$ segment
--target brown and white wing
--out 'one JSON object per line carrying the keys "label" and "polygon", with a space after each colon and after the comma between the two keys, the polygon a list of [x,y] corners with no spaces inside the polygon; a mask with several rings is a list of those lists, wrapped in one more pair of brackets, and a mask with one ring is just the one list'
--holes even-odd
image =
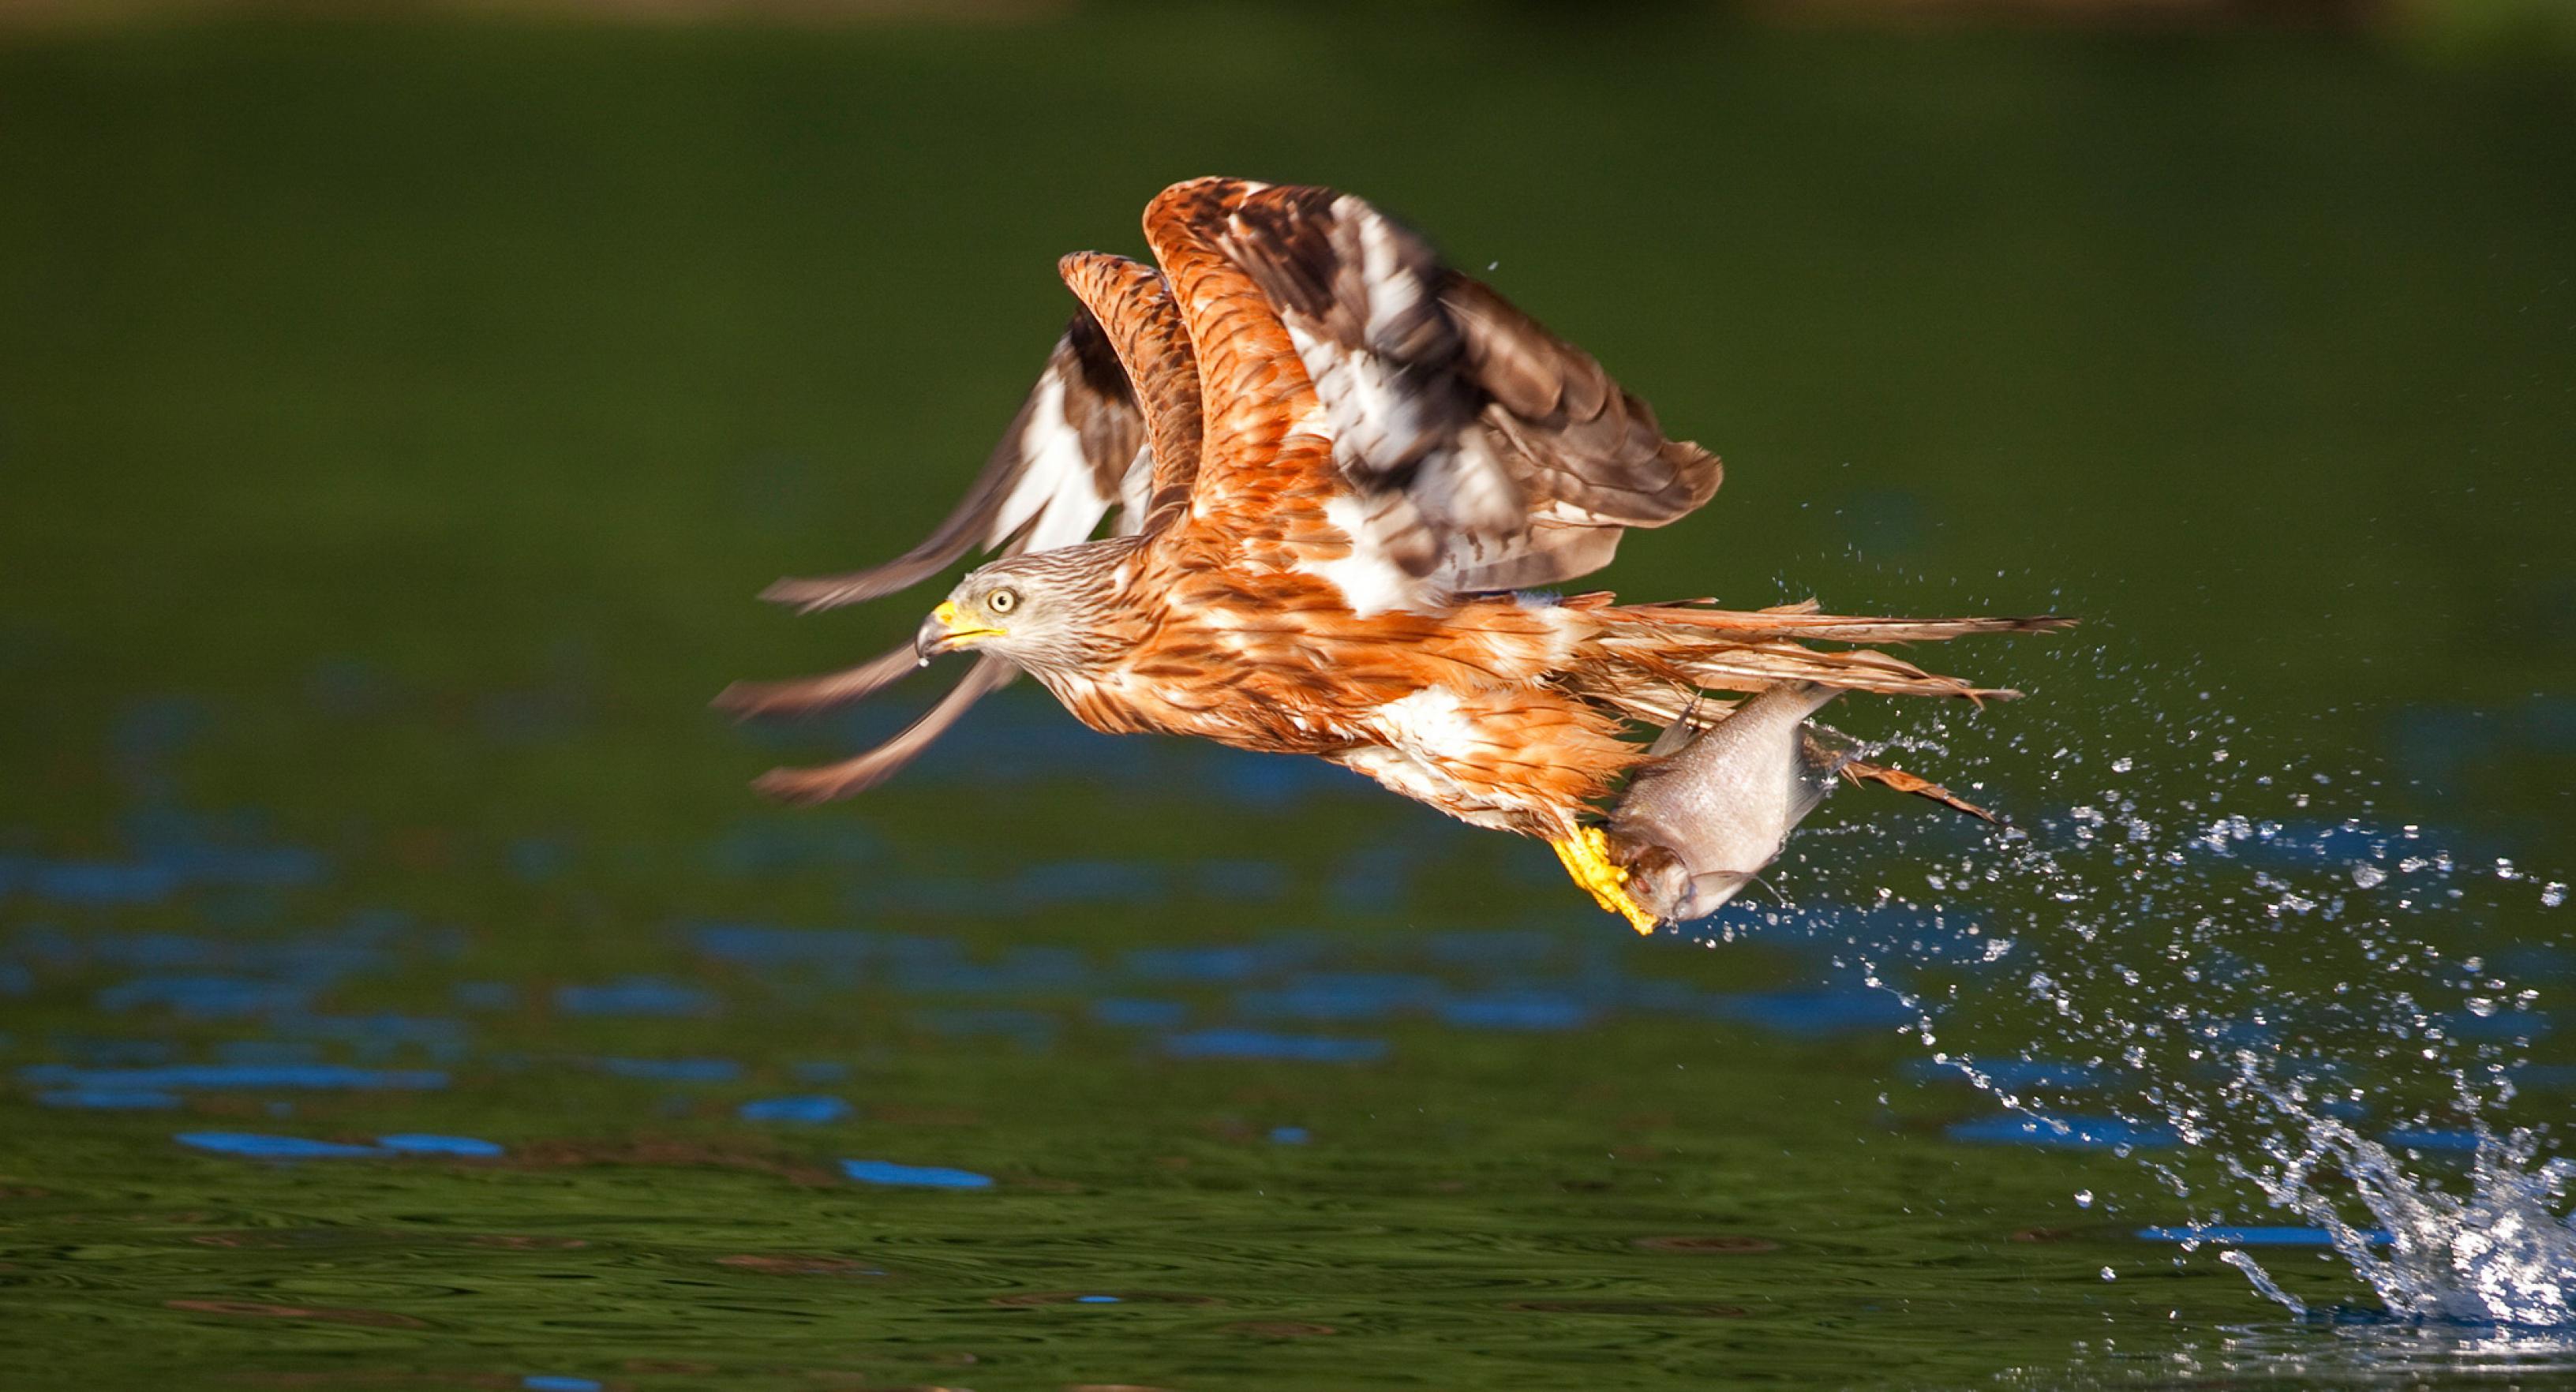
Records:
{"label": "brown and white wing", "polygon": [[[812,610],[852,603],[911,586],[976,549],[1016,554],[1083,542],[1114,509],[1120,534],[1168,524],[1184,509],[1199,449],[1197,375],[1170,291],[1153,269],[1119,258],[1087,253],[1065,258],[1059,269],[1083,306],[1056,347],[1038,383],[962,502],[931,536],[892,563],[843,576],[778,582],[763,596]],[[847,796],[882,781],[917,756],[983,695],[1008,682],[1015,670],[1002,660],[985,656],[931,709],[897,736],[865,754],[827,766],[772,770],[755,784],[775,797],[807,802]],[[917,664],[906,644],[845,671],[785,682],[733,684],[715,702],[740,714],[807,710],[859,700],[900,678]]]}
{"label": "brown and white wing", "polygon": [[1141,523],[1153,468],[1145,418],[1099,320],[1086,307],[1073,317],[1030,393],[959,504],[928,537],[895,560],[867,569],[834,576],[782,579],[764,591],[761,597],[809,612],[852,604],[902,590],[942,571],[971,551],[1021,553],[1087,540],[1113,508],[1124,508],[1121,530],[1130,532]]}
{"label": "brown and white wing", "polygon": [[[1032,390],[961,502],[929,537],[890,563],[842,575],[778,581],[762,597],[810,612],[881,597],[937,574],[972,550],[1016,554],[1087,540],[1114,510],[1116,531],[1129,534],[1174,511],[1173,496],[1184,496],[1197,451],[1195,374],[1168,290],[1152,269],[1119,258],[1087,254],[1065,258],[1059,270],[1084,307],[1071,320]],[[716,698],[716,707],[744,715],[812,710],[861,700],[906,675],[917,665],[908,643],[843,671],[787,681],[735,683]]]}
{"label": "brown and white wing", "polygon": [[[1326,189],[1204,179],[1168,190],[1147,223],[1158,254],[1183,285],[1170,253],[1183,241],[1213,252],[1248,279],[1275,316],[1313,397],[1344,496],[1329,508],[1350,546],[1338,562],[1346,592],[1369,591],[1368,607],[1409,607],[1454,593],[1562,583],[1607,564],[1625,527],[1663,525],[1702,505],[1722,480],[1720,461],[1694,444],[1666,439],[1646,403],[1623,389],[1587,354],[1549,332],[1488,287],[1443,265],[1427,242],[1359,198]],[[1295,385],[1255,370],[1237,385],[1284,401]],[[1355,572],[1378,568],[1374,584]]]}

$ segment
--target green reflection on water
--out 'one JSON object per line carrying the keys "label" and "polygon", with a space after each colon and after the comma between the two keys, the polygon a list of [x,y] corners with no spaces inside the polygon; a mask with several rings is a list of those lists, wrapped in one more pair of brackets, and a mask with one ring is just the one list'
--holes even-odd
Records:
{"label": "green reflection on water", "polygon": [[[2333,39],[1783,38],[1658,12],[1577,31],[1523,16],[1440,30],[1265,18],[1085,20],[1003,33],[246,29],[16,42],[0,59],[0,465],[14,482],[0,623],[0,851],[114,860],[135,807],[259,808],[244,843],[311,846],[332,868],[317,886],[195,890],[132,908],[0,899],[9,930],[270,941],[397,909],[375,961],[316,983],[304,1014],[458,1019],[462,1040],[383,1044],[385,1066],[448,1068],[442,1092],[193,1091],[176,1113],[0,1106],[0,1349],[34,1381],[587,1377],[636,1385],[1516,1386],[1974,1381],[2111,1334],[2151,1350],[2265,1313],[2231,1271],[2143,1251],[2070,1193],[2139,1186],[2119,1160],[1953,1147],[1938,1132],[1977,1101],[1894,1081],[1914,1046],[1885,1028],[1802,1041],[1682,1012],[1620,1007],[1563,1034],[1448,1027],[1413,1006],[1380,1020],[1264,1027],[1386,1042],[1382,1063],[1171,1060],[1151,1029],[1092,1021],[1111,989],[1229,1024],[1233,987],[1106,980],[982,992],[743,970],[692,948],[688,923],[853,924],[960,940],[975,962],[1055,944],[1105,974],[1128,948],[1320,938],[1319,965],[1429,974],[1462,991],[1514,973],[1435,957],[1420,929],[1527,927],[1544,935],[1542,985],[1584,968],[1707,992],[1819,985],[1821,961],[1774,947],[1639,944],[1582,909],[1535,848],[1460,834],[1367,789],[1218,797],[1185,754],[1048,765],[1051,711],[1006,707],[960,736],[989,750],[826,813],[761,813],[739,784],[783,749],[700,713],[727,678],[820,669],[909,632],[907,605],[794,623],[748,602],[763,581],[885,555],[928,525],[1005,419],[1066,306],[1048,268],[1066,248],[1133,247],[1135,210],[1165,180],[1215,170],[1335,181],[1403,210],[1729,459],[1728,487],[1703,519],[1631,541],[1610,580],[1626,591],[1922,610],[2054,605],[2096,616],[2103,667],[1993,644],[1954,657],[2081,729],[2088,682],[2218,689],[2250,725],[2398,758],[2379,816],[2463,826],[2540,868],[2569,863],[2568,744],[2545,739],[2568,683],[2569,246],[2576,244],[2566,96],[2521,76],[2420,70]],[[69,956],[0,998],[9,1064],[62,1062],[111,1037],[201,1061],[275,1023],[96,1003],[136,970]],[[482,1136],[510,1155],[264,1164],[180,1149],[177,1130]],[[1174,888],[1099,904],[1000,897],[1028,866],[1143,865]],[[675,1016],[576,1014],[555,993],[645,975],[710,993]],[[835,1168],[851,1156],[973,1169],[999,1181],[973,1194],[853,1186]],[[743,1100],[841,1095],[858,1114],[814,1127],[741,1121]],[[735,1060],[732,1082],[619,1077],[600,1058]],[[2141,705],[2103,705],[2102,750],[2154,744]],[[155,734],[153,709],[202,712],[198,733]],[[319,1058],[367,1063],[367,1040],[318,1039]]]}

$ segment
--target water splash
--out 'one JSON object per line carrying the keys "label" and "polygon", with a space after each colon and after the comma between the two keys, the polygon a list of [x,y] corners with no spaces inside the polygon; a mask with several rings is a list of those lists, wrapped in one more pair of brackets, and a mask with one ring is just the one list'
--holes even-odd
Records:
{"label": "water splash", "polygon": [[[2275,1205],[2301,1213],[2331,1233],[2338,1252],[2392,1313],[2423,1320],[2549,1328],[2576,1324],[2576,1224],[2562,1215],[2576,1161],[2540,1157],[2538,1136],[2525,1127],[2498,1134],[2479,1128],[2465,1195],[2455,1196],[2409,1172],[2388,1146],[2370,1140],[2339,1120],[2310,1113],[2295,1098],[2278,1094],[2272,1101],[2296,1126],[2300,1145],[2275,1144],[2266,1167],[2230,1166],[2262,1189]],[[2384,1257],[2372,1251],[2365,1235],[2343,1221],[2331,1196],[2347,1188],[2388,1231],[2390,1249]],[[2278,1093],[2251,1060],[2241,1060],[2246,1087]],[[2301,1314],[2300,1307],[2258,1278],[2256,1287]],[[2232,1263],[2258,1277],[2250,1262]]]}
{"label": "water splash", "polygon": [[[2502,856],[2468,854],[2469,836],[2376,820],[2377,775],[2284,752],[2231,717],[2217,694],[2104,670],[2104,658],[2075,649],[2051,660],[2094,669],[2057,690],[2128,691],[2125,708],[2018,706],[2006,720],[1935,718],[1896,743],[1902,757],[1956,787],[2007,792],[2022,824],[1988,836],[1851,806],[1803,840],[1779,874],[1797,899],[1805,861],[1827,885],[1881,879],[1869,911],[1757,910],[1764,936],[1802,933],[1835,946],[1838,963],[1904,1004],[1931,1059],[1994,1098],[2006,1115],[1952,1127],[1954,1137],[2108,1149],[2134,1159],[2198,1227],[2258,1292],[2304,1319],[2312,1309],[2220,1233],[2249,1208],[2286,1209],[2326,1232],[2344,1263],[2396,1319],[2544,1329],[2576,1325],[2576,1231],[2565,1211],[2576,1162],[2547,1157],[2544,1128],[2516,1125],[2510,1110],[2534,1040],[2549,1032],[2539,992],[2444,943],[2528,950],[2511,927],[2567,897]],[[2107,737],[2126,751],[2100,758]]]}

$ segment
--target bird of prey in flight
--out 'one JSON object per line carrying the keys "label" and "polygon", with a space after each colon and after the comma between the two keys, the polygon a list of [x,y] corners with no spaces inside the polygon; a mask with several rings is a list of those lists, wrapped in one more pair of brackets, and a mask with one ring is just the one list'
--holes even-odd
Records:
{"label": "bird of prey in flight", "polygon": [[1153,264],[1090,251],[1064,257],[1058,268],[1081,306],[1003,439],[954,512],[925,540],[892,563],[846,575],[780,581],[763,596],[810,612],[879,597],[928,579],[973,550],[994,553],[932,610],[913,643],[838,674],[729,688],[718,704],[743,713],[813,709],[865,697],[938,653],[978,653],[974,668],[930,712],[878,749],[827,767],[773,770],[757,786],[795,802],[843,797],[879,782],[921,751],[982,695],[1025,670],[1096,731],[1182,735],[1330,760],[1471,824],[1544,839],[1594,900],[1641,930],[1711,911],[1765,863],[1835,772],[1956,801],[1916,776],[1859,761],[1855,747],[1805,718],[1841,691],[1979,699],[2006,696],[1863,645],[2058,627],[2058,618],[1872,618],[1822,614],[1811,604],[1741,612],[1705,600],[1622,606],[1609,593],[1540,594],[1608,564],[1625,528],[1665,526],[1703,505],[1721,483],[1721,461],[1695,444],[1667,438],[1646,403],[1490,288],[1442,263],[1426,240],[1357,197],[1326,189],[1205,177],[1164,189],[1143,215]]}

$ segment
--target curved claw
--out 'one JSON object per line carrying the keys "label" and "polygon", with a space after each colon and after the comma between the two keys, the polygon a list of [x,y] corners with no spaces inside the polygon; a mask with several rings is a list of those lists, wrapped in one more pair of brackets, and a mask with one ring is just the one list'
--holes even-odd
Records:
{"label": "curved claw", "polygon": [[1661,922],[1657,915],[1637,902],[1625,887],[1630,873],[1610,858],[1605,834],[1598,826],[1583,826],[1564,840],[1550,842],[1570,876],[1603,910],[1624,917],[1639,934],[1652,934]]}

